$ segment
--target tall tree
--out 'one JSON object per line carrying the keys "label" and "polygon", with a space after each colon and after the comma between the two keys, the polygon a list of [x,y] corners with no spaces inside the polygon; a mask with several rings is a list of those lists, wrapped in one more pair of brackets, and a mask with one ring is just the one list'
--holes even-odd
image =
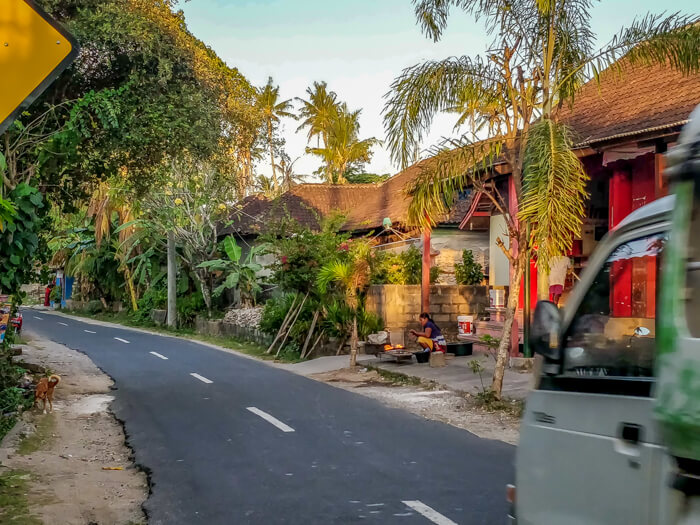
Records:
{"label": "tall tree", "polygon": [[294,184],[303,182],[305,176],[295,173],[294,166],[299,158],[298,157],[292,161],[287,154],[283,152],[280,164],[276,167],[281,172],[283,191],[289,191]]}
{"label": "tall tree", "polygon": [[317,139],[317,147],[321,142],[325,148],[328,143],[328,129],[337,114],[340,105],[337,99],[336,93],[328,90],[326,82],[313,82],[313,86],[306,89],[308,100],[299,98],[295,99],[302,105],[299,111],[299,117],[303,120],[297,131],[308,128],[307,139],[309,143],[315,136]]}
{"label": "tall tree", "polygon": [[308,152],[320,157],[325,164],[320,168],[327,183],[334,184],[342,184],[347,182],[345,175],[351,170],[355,171],[371,160],[372,154],[372,147],[380,142],[375,138],[359,140],[359,131],[360,127],[359,120],[360,110],[349,111],[345,104],[341,104],[336,113],[327,125],[325,131],[325,147],[307,148]]}
{"label": "tall tree", "polygon": [[258,89],[257,103],[262,113],[266,128],[270,157],[270,163],[272,170],[272,183],[275,190],[279,189],[279,182],[277,178],[274,151],[274,135],[282,117],[297,118],[292,112],[291,99],[279,101],[279,86],[274,86],[272,77],[269,77],[267,84],[263,87]]}
{"label": "tall tree", "polygon": [[[505,322],[491,389],[500,396],[523,272],[530,257],[529,248],[537,244],[539,265],[545,266],[548,258],[570,247],[572,233],[580,229],[585,191],[586,174],[572,151],[571,131],[557,121],[557,111],[562,105],[572,103],[580,86],[623,57],[632,64],[666,63],[683,71],[697,71],[700,65],[700,28],[697,17],[647,15],[638,19],[598,50],[595,46],[595,36],[590,27],[592,0],[414,0],[416,18],[427,36],[438,42],[448,23],[450,8],[459,8],[485,22],[487,33],[497,35],[484,58],[464,56],[426,62],[408,68],[393,82],[385,109],[385,124],[391,156],[404,167],[412,162],[437,112],[459,112],[458,122],[472,124],[471,132],[434,150],[435,158],[409,190],[411,195],[410,218],[417,224],[430,229],[460,188],[471,186],[487,195],[506,221],[509,247],[499,238],[498,243],[511,264],[509,295]],[[509,166],[518,203],[514,214],[491,182],[493,161],[503,158]],[[529,239],[526,224],[532,229]]]}

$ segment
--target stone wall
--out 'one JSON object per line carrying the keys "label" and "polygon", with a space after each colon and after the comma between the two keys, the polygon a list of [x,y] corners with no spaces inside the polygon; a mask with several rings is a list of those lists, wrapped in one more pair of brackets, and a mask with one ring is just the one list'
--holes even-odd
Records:
{"label": "stone wall", "polygon": [[[195,331],[200,334],[216,336],[232,337],[240,341],[246,341],[256,343],[264,347],[268,347],[273,342],[274,337],[264,333],[257,329],[238,325],[220,320],[208,320],[202,317],[197,317],[195,323]],[[319,344],[314,351],[312,357],[332,355],[336,355],[339,343],[334,338],[324,343]]]}
{"label": "stone wall", "polygon": [[[412,328],[416,329],[420,327],[418,317],[421,312],[421,285],[372,285],[368,290],[366,300],[366,309],[380,316],[384,321],[386,330],[393,332],[403,332],[406,345],[412,341],[408,333]],[[488,295],[488,288],[484,286],[432,285],[430,299],[431,308],[429,313],[449,341],[455,339],[457,332],[457,316],[462,315],[472,315],[476,318],[480,314],[484,313],[489,304]]]}
{"label": "stone wall", "polygon": [[241,326],[219,320],[208,320],[201,317],[197,317],[195,323],[195,330],[201,334],[216,336],[227,336],[242,340],[256,343],[262,346],[269,346],[274,338],[262,332],[256,328]]}

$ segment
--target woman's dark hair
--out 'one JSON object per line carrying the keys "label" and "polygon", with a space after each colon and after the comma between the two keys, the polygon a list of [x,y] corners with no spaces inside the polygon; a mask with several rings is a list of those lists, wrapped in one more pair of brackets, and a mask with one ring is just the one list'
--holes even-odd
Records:
{"label": "woman's dark hair", "polygon": [[419,318],[423,318],[428,320],[429,321],[435,323],[427,312],[422,312],[419,316]]}

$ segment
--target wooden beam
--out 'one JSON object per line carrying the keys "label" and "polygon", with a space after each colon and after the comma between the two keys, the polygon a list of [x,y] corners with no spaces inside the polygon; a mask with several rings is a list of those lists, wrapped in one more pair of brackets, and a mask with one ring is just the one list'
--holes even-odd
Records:
{"label": "wooden beam", "polygon": [[586,157],[589,156],[594,155],[599,152],[594,149],[589,147],[585,147],[583,148],[575,149],[574,152],[578,158]]}
{"label": "wooden beam", "polygon": [[423,242],[422,265],[421,296],[421,308],[422,312],[429,312],[430,306],[430,278],[431,258],[430,254],[431,250],[431,233],[430,229],[426,228],[423,231]]}

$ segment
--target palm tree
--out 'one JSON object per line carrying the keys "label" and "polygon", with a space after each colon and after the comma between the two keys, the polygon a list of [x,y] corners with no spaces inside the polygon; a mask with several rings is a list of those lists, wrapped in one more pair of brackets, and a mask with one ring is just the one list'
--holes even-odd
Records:
{"label": "palm tree", "polygon": [[297,97],[296,99],[302,105],[299,111],[299,118],[302,119],[302,124],[298,127],[297,132],[305,128],[309,128],[307,139],[309,143],[315,136],[317,139],[317,147],[320,146],[319,139],[326,148],[329,140],[327,130],[337,114],[339,105],[336,93],[332,91],[328,91],[326,82],[314,82],[312,87],[305,89],[309,100],[305,100]]}
{"label": "palm tree", "polygon": [[[459,189],[471,186],[485,194],[506,220],[510,249],[498,238],[498,243],[512,266],[505,323],[491,389],[500,396],[522,275],[530,256],[529,249],[537,245],[539,266],[547,268],[547,260],[569,248],[573,232],[579,230],[584,211],[586,173],[572,151],[571,131],[557,121],[557,110],[573,101],[580,86],[591,77],[597,79],[601,70],[611,66],[621,68],[618,59],[623,56],[632,64],[667,63],[686,72],[700,69],[700,29],[697,16],[647,16],[639,18],[600,49],[595,49],[595,36],[590,27],[590,0],[414,0],[416,17],[426,35],[438,42],[448,22],[450,8],[459,8],[484,21],[488,32],[497,36],[485,58],[464,56],[426,62],[407,68],[392,84],[385,110],[385,126],[392,158],[404,167],[412,162],[437,112],[459,112],[458,122],[471,124],[472,132],[435,150],[435,160],[408,190],[413,197],[408,215],[414,223],[430,229]],[[509,165],[519,207],[518,214],[513,214],[489,180],[493,174],[491,167],[495,158],[503,158]]]}
{"label": "palm tree", "polygon": [[131,203],[120,193],[121,183],[120,179],[115,178],[110,181],[104,181],[99,184],[94,191],[87,208],[86,216],[94,220],[95,247],[99,249],[104,238],[109,239],[114,227],[112,220],[116,215],[117,223],[117,228],[113,231],[119,235],[114,241],[115,251],[115,257],[119,264],[119,269],[124,275],[126,285],[133,310],[138,311],[138,296],[136,287],[134,283],[132,269],[129,263],[129,257],[136,232],[134,211]]}
{"label": "palm tree", "polygon": [[350,170],[370,161],[372,156],[371,148],[379,142],[375,137],[362,140],[358,138],[360,125],[359,120],[360,110],[350,112],[346,105],[342,104],[326,129],[326,142],[325,147],[307,148],[307,152],[320,157],[324,162],[322,169],[327,183],[334,184],[341,184],[346,183],[345,174]]}
{"label": "palm tree", "polygon": [[317,275],[317,283],[321,294],[325,294],[328,287],[331,283],[335,283],[339,286],[339,290],[343,296],[344,303],[352,310],[353,320],[351,340],[350,367],[356,366],[357,357],[358,337],[357,319],[360,305],[360,297],[368,285],[370,276],[370,266],[369,262],[371,247],[368,241],[359,240],[352,243],[347,259],[338,259],[323,266]]}
{"label": "palm tree", "polygon": [[289,191],[294,184],[302,183],[304,180],[304,176],[294,172],[294,165],[299,159],[299,157],[290,162],[290,158],[283,152],[280,163],[276,166],[282,177],[283,191]]}
{"label": "palm tree", "polygon": [[291,111],[293,107],[290,99],[279,102],[279,86],[274,86],[272,77],[269,77],[267,84],[263,87],[258,89],[257,104],[263,113],[263,117],[266,127],[272,173],[272,178],[273,188],[277,189],[278,185],[274,155],[274,147],[273,136],[275,125],[279,123],[282,117],[297,118]]}
{"label": "palm tree", "polygon": [[256,181],[255,189],[264,196],[269,199],[273,199],[279,195],[279,191],[275,187],[272,178],[261,174],[262,175],[257,176]]}

